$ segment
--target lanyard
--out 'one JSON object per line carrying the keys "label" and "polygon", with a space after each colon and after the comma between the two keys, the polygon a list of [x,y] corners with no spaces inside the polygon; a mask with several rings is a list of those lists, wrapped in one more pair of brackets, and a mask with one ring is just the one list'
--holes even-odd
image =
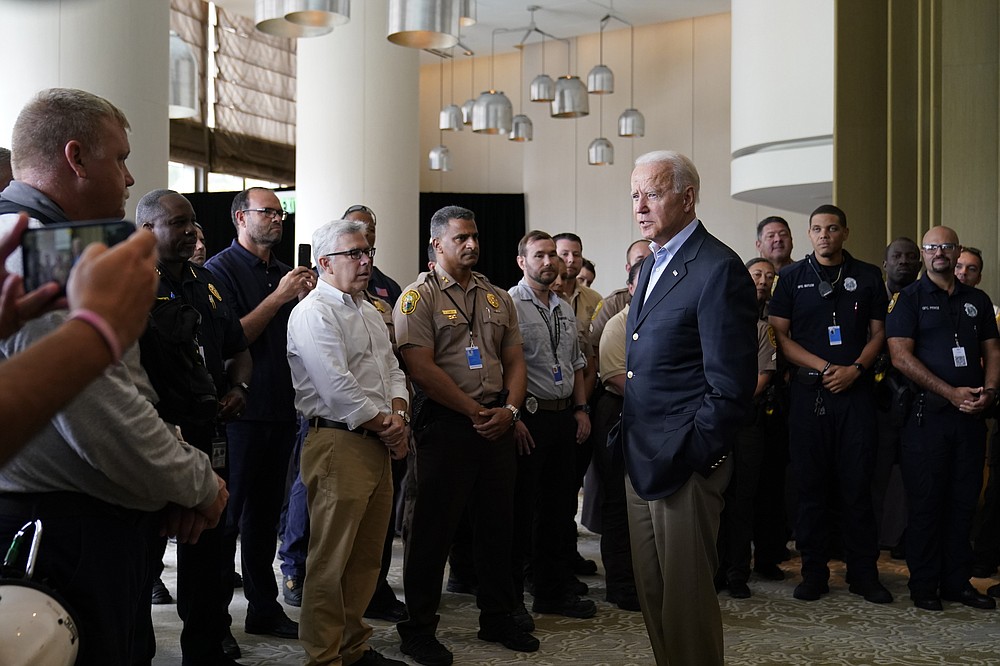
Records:
{"label": "lanyard", "polygon": [[549,334],[549,339],[553,357],[553,363],[558,365],[559,361],[557,354],[561,336],[561,306],[557,305],[555,309],[555,330],[553,330],[549,316],[549,312],[532,301],[542,318]]}

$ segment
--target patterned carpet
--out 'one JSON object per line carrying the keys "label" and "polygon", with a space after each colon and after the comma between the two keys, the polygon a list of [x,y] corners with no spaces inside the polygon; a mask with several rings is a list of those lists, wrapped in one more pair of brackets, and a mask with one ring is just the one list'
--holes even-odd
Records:
{"label": "patterned carpet", "polygon": [[[1000,664],[1000,611],[979,611],[946,602],[943,613],[931,613],[913,608],[906,592],[906,566],[883,555],[880,565],[882,580],[897,599],[890,605],[875,605],[847,592],[842,563],[832,562],[831,593],[818,602],[808,603],[792,599],[791,592],[798,580],[796,560],[783,565],[790,578],[782,583],[751,579],[753,598],[734,601],[724,592],[720,597],[725,628],[727,664],[734,665],[892,665],[897,666]],[[476,611],[473,597],[444,593],[438,638],[455,652],[455,663],[480,666],[531,664],[538,666],[647,666],[654,664],[640,614],[622,611],[604,601],[604,579],[600,576],[584,577],[599,608],[597,617],[585,621],[535,614],[540,650],[534,654],[516,653],[476,639]],[[247,603],[239,590],[232,606],[234,634],[244,651],[241,663],[253,666],[302,664],[305,659],[297,642],[244,634],[242,628]],[[180,664],[178,634],[180,627],[174,606],[158,606],[153,608],[159,650],[154,666]],[[374,634],[372,645],[387,656],[412,663],[399,652],[398,638],[392,624],[373,620]],[[598,537],[582,531],[579,547],[584,555],[598,561]],[[389,582],[400,591],[401,544],[397,539]],[[174,547],[168,548],[164,580],[169,590],[175,591]],[[997,581],[990,579],[973,579],[973,583],[982,590]],[[297,620],[298,609],[288,608],[289,615]]]}

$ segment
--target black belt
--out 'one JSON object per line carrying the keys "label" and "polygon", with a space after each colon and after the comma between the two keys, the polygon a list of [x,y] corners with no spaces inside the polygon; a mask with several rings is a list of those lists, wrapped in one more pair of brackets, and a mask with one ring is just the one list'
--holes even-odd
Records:
{"label": "black belt", "polygon": [[318,428],[325,428],[343,430],[365,437],[369,436],[374,436],[377,434],[361,426],[352,429],[345,423],[331,420],[320,417],[312,417],[309,421],[311,427]]}
{"label": "black belt", "polygon": [[61,517],[66,518],[88,515],[103,514],[130,521],[136,521],[150,512],[118,506],[85,494],[69,491],[54,491],[52,492],[0,493],[0,515],[29,518]]}

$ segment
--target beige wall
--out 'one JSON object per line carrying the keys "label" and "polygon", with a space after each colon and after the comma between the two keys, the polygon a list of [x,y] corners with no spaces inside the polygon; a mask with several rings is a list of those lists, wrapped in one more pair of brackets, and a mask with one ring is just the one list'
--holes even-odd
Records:
{"label": "beige wall", "polygon": [[[754,255],[754,233],[757,220],[775,213],[788,218],[798,244],[794,256],[799,259],[808,248],[804,216],[734,201],[730,196],[730,17],[728,13],[695,19],[647,26],[635,29],[635,105],[646,117],[646,137],[635,139],[617,137],[617,117],[629,104],[629,30],[606,30],[604,40],[604,61],[615,73],[615,93],[604,98],[604,128],[600,128],[598,95],[590,95],[591,115],[578,120],[550,119],[547,105],[527,102],[526,87],[541,70],[540,43],[524,49],[524,112],[534,120],[535,140],[521,145],[501,137],[474,136],[469,127],[459,133],[444,132],[444,143],[452,151],[452,172],[430,172],[427,166],[427,152],[438,143],[439,65],[421,67],[420,96],[421,191],[525,192],[529,228],[557,232],[572,231],[583,237],[586,256],[597,262],[597,289],[605,294],[624,283],[624,250],[630,242],[640,237],[631,218],[629,179],[633,158],[654,149],[675,149],[690,156],[699,168],[703,187],[697,210],[709,229],[746,259]],[[519,107],[518,53],[497,56],[495,66],[495,87],[506,92],[517,114]],[[572,50],[573,72],[583,78],[598,59],[599,42],[596,34],[575,40]],[[599,135],[609,138],[615,146],[615,165],[602,167],[587,165],[586,146]],[[547,42],[545,57],[547,73],[554,77],[565,74],[566,46]],[[455,103],[460,104],[469,97],[469,58],[459,56],[455,66]],[[490,86],[490,57],[478,57],[475,67],[476,95]],[[444,103],[452,101],[450,63],[444,65]]]}

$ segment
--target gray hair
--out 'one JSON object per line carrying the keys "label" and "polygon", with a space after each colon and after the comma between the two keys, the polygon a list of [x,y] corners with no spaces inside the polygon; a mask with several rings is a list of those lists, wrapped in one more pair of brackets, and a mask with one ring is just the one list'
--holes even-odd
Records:
{"label": "gray hair", "polygon": [[39,92],[21,111],[14,125],[12,135],[12,165],[15,177],[24,171],[48,171],[62,155],[67,143],[75,139],[102,156],[104,148],[100,141],[103,130],[102,123],[107,120],[128,131],[130,126],[123,112],[104,98],[82,90],[65,88],[50,88]]}
{"label": "gray hair", "polygon": [[430,237],[440,239],[447,229],[451,219],[463,219],[475,221],[475,215],[471,210],[458,206],[451,205],[443,207],[434,213],[430,222]]}
{"label": "gray hair", "polygon": [[147,193],[139,200],[136,210],[136,217],[135,221],[136,227],[142,227],[143,224],[148,223],[153,224],[154,220],[158,219],[164,212],[163,206],[160,202],[163,197],[172,194],[177,194],[177,192],[167,189],[157,189]]}
{"label": "gray hair", "polygon": [[694,163],[686,156],[675,151],[660,150],[645,153],[636,158],[635,166],[654,164],[666,164],[670,166],[673,189],[674,193],[682,193],[689,185],[694,188],[696,204],[700,196],[700,177]]}
{"label": "gray hair", "polygon": [[368,226],[363,222],[354,220],[345,220],[341,219],[328,222],[321,226],[312,233],[312,248],[314,260],[318,266],[318,259],[334,251],[341,236],[358,233],[363,234]]}

